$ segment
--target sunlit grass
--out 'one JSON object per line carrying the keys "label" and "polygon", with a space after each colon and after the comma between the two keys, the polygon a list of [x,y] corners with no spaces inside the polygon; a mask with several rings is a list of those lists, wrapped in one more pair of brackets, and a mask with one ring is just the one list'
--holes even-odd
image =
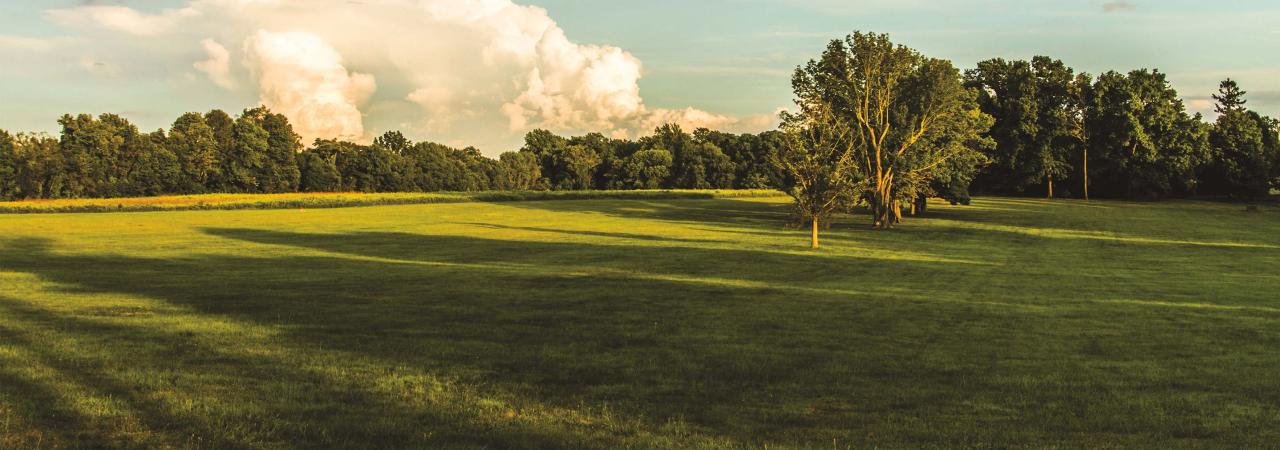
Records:
{"label": "sunlit grass", "polygon": [[1263,447],[1280,440],[1280,249],[1280,208],[1268,206],[1253,214],[1236,205],[1202,202],[1135,203],[979,198],[972,207],[938,206],[891,232],[871,231],[863,217],[847,217],[824,235],[827,249],[809,252],[805,232],[789,229],[785,197],[713,198],[644,198],[382,206],[359,208],[0,215],[0,448],[514,448],[1223,447]]}
{"label": "sunlit grass", "polygon": [[212,194],[100,199],[47,199],[0,202],[0,213],[136,212],[155,211],[264,209],[329,208],[368,206],[478,202],[500,202],[546,200],[619,199],[696,199],[761,197],[776,196],[779,192],[768,190],[637,190],[633,191],[530,191],[414,193],[297,193],[275,194]]}

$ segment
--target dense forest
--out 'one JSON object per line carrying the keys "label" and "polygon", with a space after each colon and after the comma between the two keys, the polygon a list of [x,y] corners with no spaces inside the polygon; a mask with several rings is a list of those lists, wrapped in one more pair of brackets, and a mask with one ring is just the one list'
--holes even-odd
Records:
{"label": "dense forest", "polygon": [[[399,132],[387,132],[368,145],[323,139],[305,147],[284,116],[259,106],[234,117],[223,111],[183,114],[167,130],[144,132],[117,114],[63,116],[59,135],[0,132],[0,200],[132,196],[221,192],[239,193],[633,189],[794,188],[796,175],[787,169],[786,147],[794,141],[784,129],[756,134],[737,134],[667,125],[638,140],[612,139],[599,134],[565,137],[540,129],[527,134],[524,147],[492,160],[473,148],[458,149],[430,142],[412,142]],[[927,83],[929,95],[949,98],[955,113],[939,117],[968,117],[948,123],[953,136],[962,127],[965,137],[937,148],[966,149],[931,164],[928,178],[899,177],[913,196],[937,195],[961,203],[973,193],[1039,196],[1157,198],[1194,196],[1261,198],[1280,185],[1280,148],[1275,120],[1248,109],[1246,94],[1233,80],[1223,81],[1216,96],[1218,117],[1213,123],[1189,113],[1163,73],[1147,69],[1091,75],[1077,72],[1060,61],[1043,56],[1027,61],[988,60],[962,73],[945,61],[914,56],[903,61],[918,70],[913,83]],[[820,92],[824,77],[842,77],[838,62],[819,60],[797,69],[797,104],[807,95],[837,95]],[[874,191],[860,201],[873,203]]]}

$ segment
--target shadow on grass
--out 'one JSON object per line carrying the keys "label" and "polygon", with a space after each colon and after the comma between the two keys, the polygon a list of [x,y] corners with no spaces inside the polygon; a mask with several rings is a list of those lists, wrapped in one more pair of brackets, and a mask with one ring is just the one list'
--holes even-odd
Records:
{"label": "shadow on grass", "polygon": [[[799,279],[933,271],[953,263],[900,261],[877,265],[861,259],[703,248],[609,246],[384,233],[329,235],[241,229],[206,229],[205,233],[237,241],[290,248],[288,256],[259,247],[262,256],[197,255],[171,259],[54,253],[48,240],[16,240],[0,245],[0,270],[33,274],[56,285],[62,296],[130,295],[153,299],[197,322],[224,320],[280,333],[278,341],[237,343],[222,347],[139,314],[95,320],[104,310],[98,306],[72,314],[47,310],[48,306],[10,298],[0,299],[5,319],[0,336],[44,327],[75,354],[56,355],[33,337],[11,342],[87,395],[116,399],[157,442],[172,443],[181,435],[206,436],[210,443],[232,447],[284,442],[363,447],[400,447],[433,444],[515,447],[612,446],[676,422],[696,433],[767,437],[770,430],[836,424],[839,417],[788,416],[784,424],[764,402],[770,391],[797,384],[837,385],[848,376],[847,368],[828,359],[842,328],[815,318],[779,321],[779,317],[821,310],[849,312],[868,308],[858,300],[910,298],[897,292],[866,289],[819,294],[786,290]],[[579,410],[582,405],[610,405],[604,417],[585,412],[587,425],[546,412],[541,423],[502,422],[500,412],[476,413],[469,402],[430,405],[382,395],[350,379],[335,379],[320,369],[303,369],[281,351],[337,362],[337,372],[367,370],[341,362],[365,359],[372,368],[399,368],[454,380],[506,402],[515,411]],[[244,405],[197,417],[166,405],[125,368],[108,360],[155,368],[180,361],[179,371],[190,374],[197,402],[205,379],[225,402]],[[867,377],[924,380],[941,387],[955,370],[910,367],[911,356],[896,356],[891,364],[883,353],[864,356]],[[229,392],[228,380],[263,381],[265,386]],[[911,318],[932,315],[921,303],[901,305]],[[173,348],[198,349],[208,357],[189,362]],[[783,352],[775,347],[783,340],[798,348]],[[307,395],[279,395],[275,390],[313,392]],[[809,393],[788,401],[816,401]],[[888,317],[881,326],[897,326]]]}
{"label": "shadow on grass", "polygon": [[[0,336],[21,335],[25,329],[45,329],[75,353],[63,358],[35,336],[12,341],[38,364],[50,367],[85,391],[117,399],[165,444],[192,434],[230,436],[220,443],[313,447],[654,447],[653,435],[675,436],[674,448],[703,436],[714,444],[829,443],[834,436],[869,448],[878,444],[947,442],[1006,446],[1081,433],[1165,434],[1187,404],[1208,408],[1195,394],[1209,385],[1234,395],[1273,387],[1261,377],[1227,375],[1142,359],[1177,346],[1177,356],[1229,351],[1209,331],[1190,335],[1168,319],[1207,313],[1229,328],[1252,310],[1186,310],[1125,303],[1123,313],[1157,320],[1118,320],[1095,305],[1072,308],[1072,295],[1086,296],[1103,279],[1062,271],[995,277],[1000,267],[965,263],[949,256],[991,259],[980,247],[1017,233],[970,227],[972,239],[956,239],[955,229],[919,227],[885,234],[850,225],[829,234],[871,248],[910,250],[923,256],[916,260],[829,253],[809,254],[680,246],[687,241],[631,233],[585,232],[584,236],[637,240],[655,246],[513,241],[469,237],[378,232],[327,234],[232,228],[205,228],[204,234],[228,240],[239,253],[162,258],[57,252],[44,240],[0,240],[0,270],[32,274],[53,285],[51,296],[82,300],[117,294],[147,298],[194,323],[228,323],[263,335],[245,340],[194,335],[148,316],[105,318],[75,313],[75,302],[0,299]],[[725,200],[691,202],[553,202],[510,205],[700,224],[727,233],[767,233],[786,221],[785,207]],[[155,370],[172,364],[192,378],[173,388],[175,401],[155,396],[156,386],[128,376],[128,364]],[[1132,392],[1097,370],[1162,368],[1135,376],[1155,387]],[[211,412],[155,406],[164,402],[220,400],[232,405]],[[1203,425],[1188,416],[1186,428],[1209,438],[1233,433],[1226,425]],[[406,387],[402,376],[455,386],[463,394],[439,396],[427,382]],[[1241,429],[1258,431],[1270,416],[1250,413]],[[35,398],[48,398],[57,385],[27,383]],[[1088,371],[1098,354],[1112,355],[1114,367]],[[507,230],[578,233],[512,225],[492,225]],[[1118,337],[1105,347],[1089,333]],[[1254,375],[1271,367],[1267,359],[1246,372]],[[1005,246],[1002,251],[1015,253],[1035,246]],[[1203,376],[1188,383],[1178,369]],[[73,415],[66,428],[88,426]]]}
{"label": "shadow on grass", "polygon": [[659,236],[643,234],[578,230],[558,229],[539,227],[518,226],[487,223],[459,223],[463,225],[491,229],[525,231],[556,234],[621,239],[640,240],[658,242],[691,243],[724,243],[724,241],[717,240],[684,238],[669,236]]}

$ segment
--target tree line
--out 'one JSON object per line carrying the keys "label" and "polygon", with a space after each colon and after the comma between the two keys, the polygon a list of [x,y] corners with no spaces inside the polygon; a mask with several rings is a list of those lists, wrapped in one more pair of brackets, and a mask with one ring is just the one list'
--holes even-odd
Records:
{"label": "tree line", "polygon": [[651,136],[635,140],[609,138],[597,133],[565,138],[544,130],[529,132],[524,147],[492,159],[473,148],[458,149],[432,142],[413,142],[397,131],[387,132],[368,145],[336,140],[318,140],[306,148],[285,117],[264,107],[249,109],[234,118],[222,111],[182,114],[169,129],[143,133],[126,119],[115,114],[63,116],[59,136],[25,133],[14,135],[0,130],[0,199],[37,199],[150,196],[170,194],[324,192],[431,192],[442,191],[636,189],[713,189],[768,188],[780,185],[778,173],[767,162],[781,144],[780,132],[738,135],[703,129],[689,133],[675,125],[664,125]]}
{"label": "tree line", "polygon": [[1246,94],[1233,80],[1224,81],[1216,98],[1219,117],[1212,123],[1189,113],[1163,73],[1147,69],[1091,75],[1077,72],[1058,60],[1040,56],[1027,61],[987,60],[962,73],[949,61],[927,57],[890,41],[886,35],[857,33],[831,43],[821,57],[798,68],[793,79],[797,108],[783,116],[781,129],[757,134],[737,134],[667,125],[640,139],[613,139],[597,133],[568,137],[540,129],[527,134],[523,148],[489,159],[473,148],[460,149],[430,142],[412,142],[398,132],[388,132],[368,144],[320,139],[305,147],[284,116],[259,106],[234,117],[222,111],[183,114],[167,130],[144,132],[117,114],[62,116],[58,135],[0,132],[0,200],[132,196],[220,192],[255,193],[355,191],[361,192],[517,190],[775,188],[811,198],[797,202],[799,215],[811,222],[856,204],[867,206],[877,226],[888,227],[926,207],[929,196],[965,203],[972,193],[1076,197],[1158,198],[1203,195],[1257,198],[1280,186],[1280,152],[1276,121],[1247,108]]}
{"label": "tree line", "polygon": [[927,57],[880,34],[856,32],[841,40],[833,40],[819,57],[796,69],[792,81],[797,110],[783,114],[784,143],[774,165],[785,170],[783,189],[794,197],[797,218],[812,227],[812,246],[819,247],[819,229],[835,215],[864,205],[876,228],[889,228],[927,207],[927,198],[942,197],[953,202],[967,203],[969,192],[1053,196],[1156,198],[1202,194],[1246,198],[1263,197],[1280,185],[1280,147],[1277,143],[1277,121],[1246,108],[1245,93],[1230,79],[1223,81],[1215,98],[1219,117],[1209,124],[1198,114],[1191,116],[1163,73],[1156,70],[1079,74],[1058,60],[1038,56],[1029,61],[988,60],[963,73],[946,60]]}

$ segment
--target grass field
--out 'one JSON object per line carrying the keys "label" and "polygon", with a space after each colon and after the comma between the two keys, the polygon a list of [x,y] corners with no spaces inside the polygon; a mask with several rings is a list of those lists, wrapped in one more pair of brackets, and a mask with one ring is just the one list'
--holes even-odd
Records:
{"label": "grass field", "polygon": [[1197,202],[1132,203],[979,198],[972,207],[941,206],[891,232],[871,231],[862,217],[825,232],[825,250],[809,252],[806,232],[786,229],[786,199],[648,199],[381,206],[364,208],[29,215],[0,215],[0,448],[599,448],[1198,447],[1229,448],[1274,446],[1280,432],[1280,208]]}
{"label": "grass field", "polygon": [[46,199],[0,202],[0,214],[74,213],[83,212],[140,212],[208,210],[278,209],[334,208],[347,207],[452,203],[611,199],[701,199],[763,197],[780,195],[779,191],[765,190],[631,190],[627,191],[505,191],[483,192],[397,193],[315,193],[255,194],[203,194],[128,198]]}

